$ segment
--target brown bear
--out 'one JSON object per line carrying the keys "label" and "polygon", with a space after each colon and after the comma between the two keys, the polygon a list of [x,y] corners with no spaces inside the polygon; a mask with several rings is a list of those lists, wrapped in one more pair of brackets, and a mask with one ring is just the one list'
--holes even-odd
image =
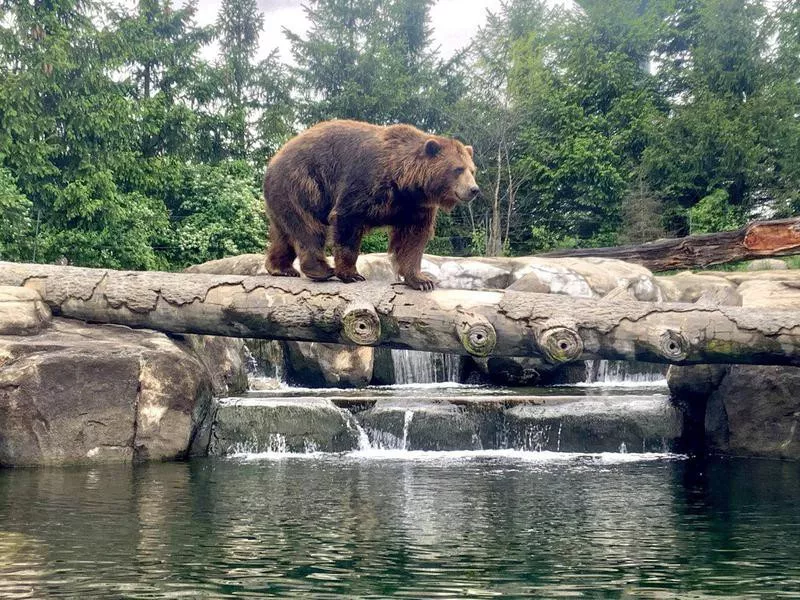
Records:
{"label": "brown bear", "polygon": [[[472,200],[480,191],[476,184],[472,147],[453,139],[427,134],[409,125],[378,126],[349,120],[334,120],[318,124],[289,141],[270,161],[264,179],[263,190],[270,223],[270,244],[266,261],[267,271],[273,275],[299,277],[292,264],[298,255],[302,272],[311,279],[321,281],[335,276],[345,283],[364,280],[355,267],[363,235],[372,228],[390,227],[389,251],[397,272],[411,288],[425,290],[433,289],[434,281],[420,271],[424,247],[433,234],[437,212],[441,208],[449,211],[459,202]],[[335,269],[328,265],[324,251],[329,232],[332,240]]]}

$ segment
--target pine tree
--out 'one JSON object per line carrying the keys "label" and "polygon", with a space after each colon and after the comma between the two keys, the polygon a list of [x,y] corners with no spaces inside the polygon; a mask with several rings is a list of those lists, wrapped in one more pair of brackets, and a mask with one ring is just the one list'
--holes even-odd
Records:
{"label": "pine tree", "polygon": [[220,48],[219,68],[221,72],[223,110],[230,137],[228,143],[230,156],[236,158],[246,158],[252,144],[249,133],[249,117],[256,108],[256,93],[254,87],[256,76],[256,66],[253,61],[258,49],[259,36],[263,26],[263,15],[258,9],[256,0],[223,0],[216,25]]}
{"label": "pine tree", "polygon": [[303,99],[302,121],[308,124],[331,118],[349,118],[379,123],[408,122],[424,129],[441,130],[446,127],[447,117],[444,107],[456,100],[460,91],[456,73],[437,58],[431,49],[430,8],[433,0],[315,0],[305,8],[311,25],[306,39],[289,32],[293,54],[298,65],[295,74]]}

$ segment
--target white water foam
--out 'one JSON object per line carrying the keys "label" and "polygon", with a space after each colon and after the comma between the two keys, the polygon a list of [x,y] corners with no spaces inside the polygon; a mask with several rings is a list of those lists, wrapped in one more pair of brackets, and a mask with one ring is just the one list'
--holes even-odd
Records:
{"label": "white water foam", "polygon": [[667,453],[580,453],[541,451],[525,451],[509,449],[456,451],[412,451],[396,449],[370,449],[337,454],[315,452],[307,453],[284,453],[272,452],[231,454],[226,458],[250,462],[254,461],[295,459],[332,460],[381,460],[423,462],[461,462],[492,459],[524,463],[551,464],[573,463],[607,465],[643,462],[685,460],[686,455]]}
{"label": "white water foam", "polygon": [[[443,390],[459,390],[467,392],[475,390],[480,390],[482,394],[490,395],[508,393],[507,389],[447,381],[445,382],[394,384],[377,386],[369,386],[352,390],[357,395],[371,392],[389,394],[398,391],[404,392],[408,391]],[[340,396],[348,391],[341,388],[320,388],[292,386],[282,382],[271,387],[248,390],[249,394],[256,397],[275,396],[287,396],[292,397],[300,395],[314,395],[322,397]]]}
{"label": "white water foam", "polygon": [[[488,393],[493,393],[491,388],[484,386],[469,384],[465,384],[454,381],[444,381],[440,382],[430,382],[424,383],[420,382],[412,383],[399,383],[381,386],[371,386],[365,389],[384,390],[432,389],[478,389],[485,388]],[[498,388],[498,393],[502,391],[502,388]]]}
{"label": "white water foam", "polygon": [[664,378],[650,381],[627,381],[605,382],[601,381],[591,382],[580,382],[555,386],[556,387],[589,388],[595,388],[612,389],[616,388],[635,389],[659,389],[668,388],[668,381]]}

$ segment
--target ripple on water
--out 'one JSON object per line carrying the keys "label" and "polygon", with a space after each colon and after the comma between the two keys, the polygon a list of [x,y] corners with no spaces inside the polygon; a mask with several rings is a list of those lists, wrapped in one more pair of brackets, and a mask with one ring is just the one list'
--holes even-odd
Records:
{"label": "ripple on water", "polygon": [[800,596],[800,565],[795,554],[800,525],[800,474],[796,465],[763,461],[724,461],[699,464],[670,455],[587,455],[501,451],[450,453],[385,451],[375,454],[281,456],[279,460],[231,459],[119,468],[0,471],[0,598],[213,598],[278,596],[295,598],[482,597],[776,598]]}

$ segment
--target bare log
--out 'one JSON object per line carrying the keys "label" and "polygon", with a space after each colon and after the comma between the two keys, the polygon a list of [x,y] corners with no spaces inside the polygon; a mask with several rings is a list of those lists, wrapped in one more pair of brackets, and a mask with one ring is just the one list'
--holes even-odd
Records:
{"label": "bare log", "polygon": [[673,239],[664,239],[639,245],[629,245],[617,247],[560,250],[538,255],[544,257],[594,257],[618,259],[642,265],[655,272],[662,271],[698,268],[735,261],[800,254],[800,217],[782,220],[766,221],[755,221],[735,231],[696,235]]}
{"label": "bare log", "polygon": [[426,293],[377,282],[345,284],[331,282],[315,283],[304,279],[180,273],[133,272],[0,262],[0,285],[22,285],[38,291],[56,315],[92,322],[112,323],[171,332],[383,346],[476,355],[535,356],[556,363],[595,358],[635,360],[674,364],[735,363],[800,365],[800,311],[754,310],[738,307],[600,300],[545,294],[504,291],[438,290]]}

